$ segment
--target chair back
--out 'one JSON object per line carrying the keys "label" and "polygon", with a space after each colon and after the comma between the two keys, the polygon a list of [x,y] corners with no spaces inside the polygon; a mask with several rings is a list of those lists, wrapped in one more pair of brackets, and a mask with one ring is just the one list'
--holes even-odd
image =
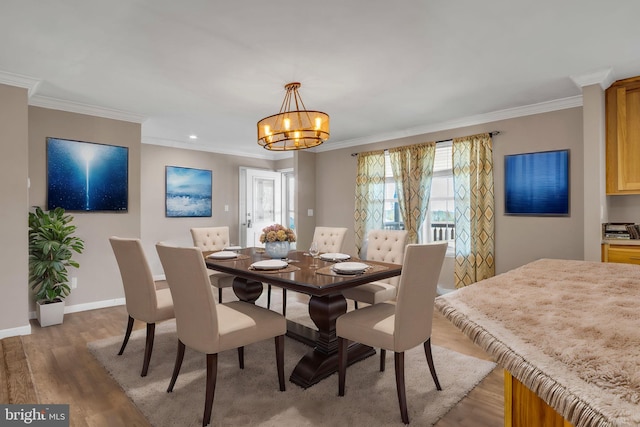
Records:
{"label": "chair back", "polygon": [[125,293],[126,307],[128,314],[135,319],[149,323],[154,323],[156,320],[157,301],[156,290],[154,280],[143,249],[140,239],[134,238],[123,238],[112,236],[109,240],[115,256],[120,272]]}
{"label": "chair back", "polygon": [[219,334],[216,306],[202,252],[198,247],[176,247],[159,243],[155,246],[164,269],[173,300],[178,339],[187,346],[206,354],[218,352]]}
{"label": "chair back", "polygon": [[402,271],[398,288],[395,318],[394,351],[398,352],[407,350],[425,342],[431,334],[434,305],[438,280],[447,248],[448,242],[439,242],[428,244],[410,244],[406,246]]}
{"label": "chair back", "polygon": [[318,245],[319,251],[324,253],[329,252],[341,252],[345,236],[348,229],[340,227],[329,227],[319,226],[315,228],[312,242],[315,241]]}
{"label": "chair back", "polygon": [[[397,264],[403,264],[404,254],[408,236],[408,231],[404,230],[387,230],[378,229],[372,230],[368,233],[366,255],[366,260],[385,262]],[[394,277],[383,281],[384,282],[397,286],[399,282],[399,277]]]}
{"label": "chair back", "polygon": [[217,251],[222,250],[230,245],[229,232],[229,227],[225,226],[221,226],[217,227],[209,227],[191,228],[190,230],[194,245],[204,251]]}

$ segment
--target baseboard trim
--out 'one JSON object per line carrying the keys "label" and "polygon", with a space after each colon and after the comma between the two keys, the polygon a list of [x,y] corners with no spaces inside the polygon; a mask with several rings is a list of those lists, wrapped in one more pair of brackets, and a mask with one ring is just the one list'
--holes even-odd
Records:
{"label": "baseboard trim", "polygon": [[[123,305],[125,304],[125,298],[120,298],[116,299],[106,300],[94,302],[82,304],[78,304],[67,306],[65,306],[64,314],[79,312],[91,310]],[[36,311],[29,312],[29,319],[36,319]]]}
{"label": "baseboard trim", "polygon": [[[0,330],[0,339],[1,339],[14,336],[26,335],[30,335],[31,333],[31,325],[27,325],[19,327],[15,328],[11,328],[2,330]],[[35,312],[33,312],[34,314],[34,318],[35,316]]]}

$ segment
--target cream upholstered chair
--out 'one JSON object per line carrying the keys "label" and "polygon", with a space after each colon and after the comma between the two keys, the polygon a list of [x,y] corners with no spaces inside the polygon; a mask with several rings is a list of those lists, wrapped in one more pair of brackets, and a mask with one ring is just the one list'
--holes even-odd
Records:
{"label": "cream upholstered chair", "polygon": [[162,281],[154,282],[152,274],[150,269],[140,240],[133,238],[121,238],[113,236],[109,240],[119,267],[125,293],[126,307],[128,314],[128,322],[124,339],[118,355],[122,355],[128,342],[135,319],[146,322],[146,341],[143,365],[141,376],[147,375],[154,342],[155,330],[155,323],[173,318],[174,314],[173,303],[169,288],[157,289],[157,285],[166,282]]}
{"label": "cream upholstered chair", "polygon": [[172,392],[181,367],[186,346],[206,354],[207,375],[203,427],[210,423],[216,382],[218,352],[238,348],[240,368],[244,368],[244,346],[267,339],[275,337],[275,342],[277,369],[280,391],[285,391],[284,374],[284,335],[286,331],[286,320],[282,315],[247,302],[235,301],[223,304],[215,304],[203,256],[200,249],[195,247],[183,248],[167,246],[159,242],[156,246],[174,301],[178,340],[178,349],[173,374],[167,391]]}
{"label": "cream upholstered chair", "polygon": [[[204,251],[221,251],[230,245],[229,234],[229,228],[226,226],[212,227],[191,228],[190,230],[194,245]],[[208,269],[208,274],[210,279],[211,285],[218,289],[218,302],[222,302],[222,288],[232,287],[235,276]]]}
{"label": "cream upholstered chair", "polygon": [[[345,236],[348,229],[340,227],[331,227],[317,226],[314,231],[313,239],[318,245],[319,252],[321,253],[341,252]],[[283,288],[283,315],[286,315],[286,308],[287,290]],[[268,285],[267,292],[267,308],[270,308],[271,298],[271,285]]]}
{"label": "cream upholstered chair", "polygon": [[433,362],[430,339],[432,328],[432,321],[437,284],[447,247],[447,242],[428,244],[410,244],[406,247],[402,272],[399,283],[396,303],[381,303],[348,312],[337,319],[336,328],[338,339],[339,379],[339,395],[344,397],[347,362],[347,348],[349,340],[381,348],[380,371],[384,371],[384,361],[387,350],[394,351],[397,392],[402,421],[406,424],[410,423],[407,408],[404,375],[404,352],[423,343],[427,362],[437,390],[441,390]]}
{"label": "cream upholstered chair", "polygon": [[340,227],[333,227],[317,226],[315,229],[312,241],[317,242],[320,253],[341,252],[345,236],[348,229]]}
{"label": "cream upholstered chair", "polygon": [[[378,261],[398,264],[402,264],[408,235],[407,230],[371,230],[368,234],[367,242],[366,257],[367,260]],[[390,300],[396,297],[396,288],[399,281],[399,277],[394,277],[389,279],[369,283],[343,291],[344,298],[355,300],[355,307],[358,308],[358,302],[363,302],[371,305]]]}

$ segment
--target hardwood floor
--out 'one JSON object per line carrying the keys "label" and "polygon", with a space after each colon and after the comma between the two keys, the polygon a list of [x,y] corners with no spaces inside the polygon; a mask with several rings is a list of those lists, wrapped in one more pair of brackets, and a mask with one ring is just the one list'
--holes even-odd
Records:
{"label": "hardwood floor", "polygon": [[[64,324],[45,328],[41,328],[36,321],[32,321],[32,334],[23,338],[23,344],[29,360],[40,403],[65,403],[70,405],[70,426],[85,427],[149,426],[149,424],[116,383],[88,351],[86,343],[112,336],[123,336],[127,317],[124,306],[66,314]],[[479,427],[503,425],[503,375],[501,367],[497,367],[464,399],[436,424],[437,427]],[[434,316],[432,344],[487,360],[492,359],[437,312]],[[138,329],[145,326],[140,322],[136,322],[133,328]]]}

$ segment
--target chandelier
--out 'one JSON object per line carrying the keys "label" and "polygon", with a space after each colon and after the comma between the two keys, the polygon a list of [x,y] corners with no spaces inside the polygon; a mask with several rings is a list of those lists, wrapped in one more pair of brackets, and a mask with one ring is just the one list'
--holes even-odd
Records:
{"label": "chandelier", "polygon": [[258,144],[266,149],[276,151],[283,151],[304,149],[318,146],[329,138],[329,116],[325,113],[306,109],[298,92],[301,85],[299,82],[293,82],[285,85],[286,93],[280,109],[279,113],[262,119],[257,123],[258,133]]}

